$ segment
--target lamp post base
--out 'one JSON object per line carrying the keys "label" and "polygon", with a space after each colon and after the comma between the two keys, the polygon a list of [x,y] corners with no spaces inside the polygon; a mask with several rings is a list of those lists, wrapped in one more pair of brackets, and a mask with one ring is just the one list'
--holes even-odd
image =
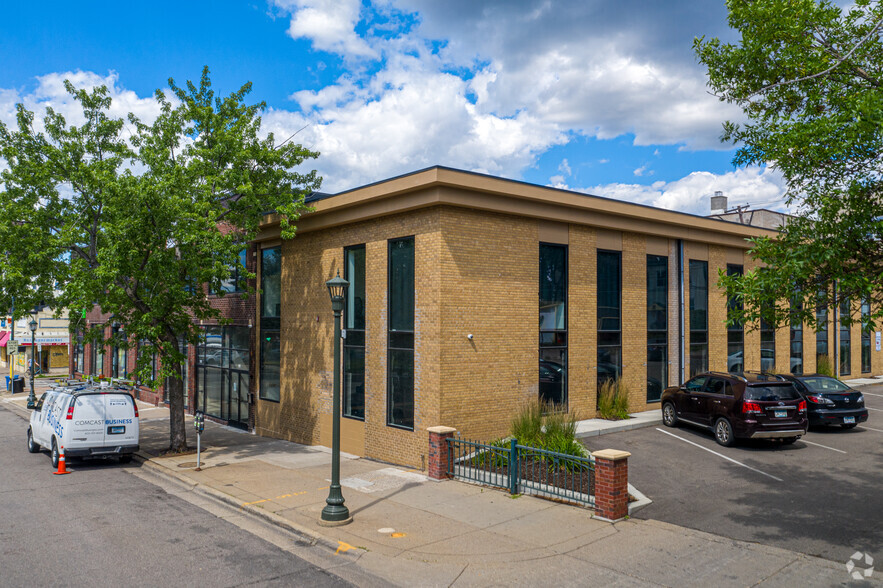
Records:
{"label": "lamp post base", "polygon": [[320,518],[318,521],[319,526],[326,527],[336,527],[343,526],[349,524],[353,521],[353,516],[349,516],[342,520],[325,520],[324,518]]}

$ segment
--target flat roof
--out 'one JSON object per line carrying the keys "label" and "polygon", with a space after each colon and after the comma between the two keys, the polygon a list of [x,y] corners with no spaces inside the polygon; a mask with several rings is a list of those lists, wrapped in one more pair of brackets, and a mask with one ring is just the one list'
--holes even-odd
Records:
{"label": "flat roof", "polygon": [[[297,223],[299,233],[437,205],[448,205],[532,217],[540,219],[599,227],[702,242],[718,243],[747,249],[751,247],[746,238],[777,235],[777,231],[714,218],[671,210],[573,191],[441,166],[434,166],[332,194],[316,192],[304,199],[315,210],[302,216]],[[271,214],[265,218],[258,240],[278,238],[279,215]]]}

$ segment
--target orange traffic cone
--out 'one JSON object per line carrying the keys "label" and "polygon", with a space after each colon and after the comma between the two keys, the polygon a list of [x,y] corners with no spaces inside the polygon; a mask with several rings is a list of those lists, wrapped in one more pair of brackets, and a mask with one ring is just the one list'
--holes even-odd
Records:
{"label": "orange traffic cone", "polygon": [[64,447],[61,446],[59,459],[58,466],[58,470],[53,475],[62,475],[71,473],[66,470],[66,463],[64,451]]}

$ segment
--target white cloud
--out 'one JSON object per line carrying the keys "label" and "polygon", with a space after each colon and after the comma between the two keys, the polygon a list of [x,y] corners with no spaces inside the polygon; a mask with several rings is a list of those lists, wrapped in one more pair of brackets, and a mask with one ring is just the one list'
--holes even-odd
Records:
{"label": "white cloud", "polygon": [[[52,73],[36,78],[36,86],[27,93],[13,89],[0,89],[0,121],[8,125],[15,125],[15,103],[21,103],[29,110],[35,113],[35,125],[38,130],[42,130],[42,118],[47,108],[51,108],[63,116],[69,125],[80,125],[85,121],[80,104],[67,91],[64,86],[64,81],[69,80],[76,88],[90,90],[99,86],[107,86],[112,103],[108,113],[110,117],[126,119],[128,113],[133,113],[144,122],[150,124],[160,113],[160,107],[154,97],[140,97],[134,92],[126,89],[119,84],[118,74],[111,72],[105,76],[90,72],[79,71]],[[177,98],[166,92],[166,96],[173,104],[177,102]]]}
{"label": "white cloud", "polygon": [[378,57],[377,52],[363,39],[356,33],[355,29],[361,18],[361,0],[272,0],[273,4],[292,15],[288,33],[294,39],[305,38],[310,40],[315,49],[332,53],[351,58]]}
{"label": "white cloud", "polygon": [[590,194],[672,210],[702,215],[710,215],[710,196],[719,189],[728,197],[728,203],[730,207],[740,204],[750,204],[752,209],[767,208],[784,211],[788,210],[784,200],[786,188],[781,174],[769,168],[751,167],[721,174],[715,174],[708,172],[694,172],[683,178],[670,182],[657,181],[650,185],[616,183],[578,189]]}

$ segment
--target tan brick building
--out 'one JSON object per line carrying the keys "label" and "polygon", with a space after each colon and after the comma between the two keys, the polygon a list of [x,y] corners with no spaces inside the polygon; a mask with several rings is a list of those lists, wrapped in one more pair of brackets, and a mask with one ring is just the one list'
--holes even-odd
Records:
{"label": "tan brick building", "polygon": [[[816,334],[812,329],[767,331],[752,330],[728,331],[725,325],[727,299],[716,286],[718,271],[750,270],[746,237],[775,234],[769,230],[454,170],[436,167],[331,196],[321,195],[310,203],[316,210],[299,220],[297,238],[280,242],[277,220],[270,216],[258,240],[258,271],[273,267],[258,278],[270,303],[258,300],[255,334],[260,339],[253,424],[258,434],[330,446],[332,390],[333,316],[324,282],[339,272],[353,283],[345,312],[360,317],[344,341],[342,451],[422,468],[427,450],[426,428],[437,425],[455,426],[466,437],[489,439],[506,434],[511,414],[523,401],[543,396],[560,402],[585,419],[595,416],[598,379],[619,371],[629,390],[631,410],[653,409],[660,388],[683,381],[693,370],[774,369],[785,371],[801,362],[804,373],[816,370]],[[871,335],[870,367],[862,363],[860,325],[851,328],[851,375],[882,374],[883,357]]]}

